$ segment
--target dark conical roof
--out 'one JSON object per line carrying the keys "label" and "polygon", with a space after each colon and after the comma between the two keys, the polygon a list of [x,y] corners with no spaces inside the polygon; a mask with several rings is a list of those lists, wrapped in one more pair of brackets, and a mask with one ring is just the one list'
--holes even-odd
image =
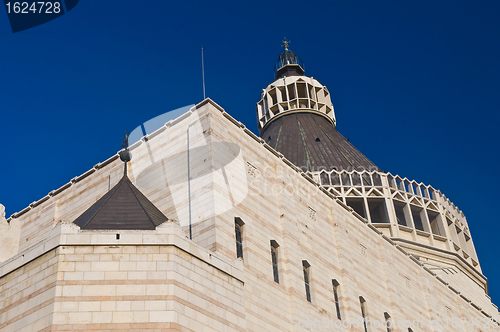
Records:
{"label": "dark conical roof", "polygon": [[134,186],[126,175],[115,186],[74,221],[81,229],[94,230],[153,230],[168,219],[163,213]]}
{"label": "dark conical roof", "polygon": [[339,171],[344,170],[367,170],[372,171],[380,169],[374,164],[337,131],[330,121],[323,116],[310,112],[301,112],[284,115],[272,121],[262,132],[261,136],[268,144],[281,153],[295,165],[305,171],[317,171],[323,169],[329,170],[334,169]]}

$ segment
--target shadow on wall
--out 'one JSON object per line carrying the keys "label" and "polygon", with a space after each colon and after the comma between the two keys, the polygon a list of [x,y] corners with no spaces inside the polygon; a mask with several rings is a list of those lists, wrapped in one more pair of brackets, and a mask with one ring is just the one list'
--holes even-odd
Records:
{"label": "shadow on wall", "polygon": [[[129,137],[132,144],[141,139],[141,134],[150,134],[160,128],[166,123],[182,116],[189,121],[185,134],[185,138],[169,137],[170,133],[169,128],[160,135],[167,135],[162,139],[143,139],[140,145],[132,149],[133,156],[130,170],[136,185],[145,195],[152,198],[153,203],[169,218],[177,220],[183,228],[192,225],[230,210],[244,200],[248,192],[245,164],[240,147],[236,144],[229,142],[213,142],[213,137],[204,133],[210,132],[210,122],[200,118],[199,112],[193,107],[188,106],[161,115],[150,120],[135,129]],[[163,145],[167,141],[167,145],[174,140],[181,143],[169,145],[169,149],[165,149]],[[212,190],[214,183],[222,184],[218,190]],[[174,129],[173,133],[179,136],[179,131]]]}

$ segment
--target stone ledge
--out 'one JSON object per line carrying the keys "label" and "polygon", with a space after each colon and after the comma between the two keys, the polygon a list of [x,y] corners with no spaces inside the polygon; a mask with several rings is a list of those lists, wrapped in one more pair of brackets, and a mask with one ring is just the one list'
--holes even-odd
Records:
{"label": "stone ledge", "polygon": [[[41,256],[61,246],[173,246],[201,260],[207,264],[230,276],[244,284],[245,280],[243,263],[238,260],[230,261],[216,252],[212,252],[187,239],[180,226],[174,222],[168,222],[154,230],[141,230],[143,231],[131,230],[83,231],[76,225],[71,222],[59,222],[52,230],[47,239],[25,250],[21,253],[13,257],[0,265],[0,278],[1,278],[29,263]],[[120,239],[116,240],[116,234],[120,234]]]}

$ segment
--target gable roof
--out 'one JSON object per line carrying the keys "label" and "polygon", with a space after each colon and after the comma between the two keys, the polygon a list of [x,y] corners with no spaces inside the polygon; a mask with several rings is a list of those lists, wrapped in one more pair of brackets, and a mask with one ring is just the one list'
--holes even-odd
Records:
{"label": "gable roof", "polygon": [[74,223],[82,229],[93,230],[152,230],[169,219],[135,187],[126,175],[113,187],[113,188],[77,218]]}

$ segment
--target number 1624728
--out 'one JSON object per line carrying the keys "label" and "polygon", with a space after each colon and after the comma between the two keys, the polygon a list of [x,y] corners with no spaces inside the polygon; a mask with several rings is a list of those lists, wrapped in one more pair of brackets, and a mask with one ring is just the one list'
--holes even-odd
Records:
{"label": "number 1624728", "polygon": [[56,14],[60,13],[61,9],[61,2],[36,2],[34,1],[29,3],[27,2],[10,2],[6,3],[6,6],[8,14],[12,13],[19,14]]}

